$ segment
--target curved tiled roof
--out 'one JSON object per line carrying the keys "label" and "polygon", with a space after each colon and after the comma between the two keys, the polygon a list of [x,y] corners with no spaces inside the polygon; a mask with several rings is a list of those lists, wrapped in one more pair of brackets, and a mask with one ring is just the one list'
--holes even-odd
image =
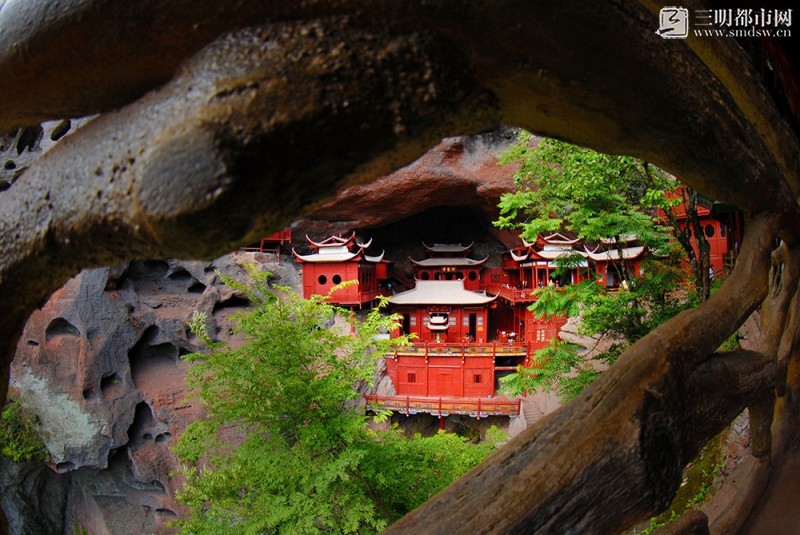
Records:
{"label": "curved tiled roof", "polygon": [[471,242],[468,246],[463,246],[460,244],[439,244],[435,243],[430,246],[423,242],[422,244],[428,251],[436,253],[460,253],[467,252],[473,246],[474,242]]}
{"label": "curved tiled roof", "polygon": [[311,246],[315,248],[322,248],[343,245],[349,244],[355,237],[355,231],[348,238],[344,238],[337,236],[331,236],[319,242],[316,242],[310,239],[310,237],[306,234],[306,239]]}
{"label": "curved tiled roof", "polygon": [[417,280],[415,288],[395,295],[389,298],[389,302],[395,305],[476,305],[485,304],[495,300],[497,296],[490,296],[483,292],[470,291],[465,289],[462,281],[427,281]]}
{"label": "curved tiled roof", "polygon": [[308,255],[300,255],[293,248],[292,252],[295,257],[302,262],[319,263],[323,263],[344,262],[356,259],[361,254],[361,250],[354,252],[350,252],[343,246],[344,251],[332,251]]}
{"label": "curved tiled roof", "polygon": [[625,248],[621,250],[613,249],[597,252],[597,248],[593,251],[589,251],[588,248],[585,248],[587,254],[593,261],[612,261],[619,260],[621,256],[623,260],[629,260],[638,258],[644,252],[645,246],[633,247]]}

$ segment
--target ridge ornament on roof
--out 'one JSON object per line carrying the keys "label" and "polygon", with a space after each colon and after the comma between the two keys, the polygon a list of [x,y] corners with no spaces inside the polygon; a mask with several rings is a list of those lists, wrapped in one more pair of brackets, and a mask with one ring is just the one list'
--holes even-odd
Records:
{"label": "ridge ornament on roof", "polygon": [[338,236],[331,236],[319,242],[314,241],[306,234],[305,238],[308,242],[313,248],[322,248],[335,246],[348,245],[355,239],[356,235],[354,231],[349,237],[345,238]]}

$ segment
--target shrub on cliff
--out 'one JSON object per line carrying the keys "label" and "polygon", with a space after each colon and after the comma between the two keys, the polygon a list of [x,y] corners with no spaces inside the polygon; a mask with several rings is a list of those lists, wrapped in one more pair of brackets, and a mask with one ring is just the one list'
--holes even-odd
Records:
{"label": "shrub on cliff", "polygon": [[[239,317],[237,331],[247,334],[247,343],[237,349],[214,343],[206,332],[203,315],[196,315],[191,327],[210,348],[209,353],[186,356],[194,364],[188,380],[209,410],[211,418],[191,424],[179,440],[174,451],[186,465],[183,471],[187,481],[178,498],[189,506],[190,516],[178,523],[187,533],[362,533],[379,531],[487,456],[493,448],[487,445],[475,446],[453,435],[406,440],[397,429],[377,433],[369,429],[353,385],[373,380],[375,360],[394,342],[374,338],[381,329],[391,329],[397,318],[374,311],[350,333],[329,326],[335,316],[351,314],[326,303],[323,298],[304,300],[283,288],[274,293],[267,283],[268,275],[251,270],[255,283],[249,287],[227,280],[257,306]],[[245,436],[239,445],[225,441],[231,434]]]}
{"label": "shrub on cliff", "polygon": [[45,445],[35,428],[35,417],[27,411],[17,402],[9,402],[0,415],[0,454],[16,462],[35,460],[43,460],[46,453]]}

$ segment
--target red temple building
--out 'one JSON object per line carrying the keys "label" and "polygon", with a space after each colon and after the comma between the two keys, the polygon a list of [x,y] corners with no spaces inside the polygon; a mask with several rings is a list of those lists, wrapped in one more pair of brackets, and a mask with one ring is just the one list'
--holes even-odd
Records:
{"label": "red temple building", "polygon": [[[492,414],[517,415],[520,403],[497,395],[501,377],[514,372],[519,365],[529,365],[534,352],[548,345],[567,318],[542,319],[535,317],[528,307],[535,299],[534,291],[540,281],[559,282],[551,276],[557,267],[555,261],[562,255],[583,256],[572,248],[578,240],[568,240],[560,235],[553,235],[505,254],[500,268],[486,268],[487,259],[477,260],[469,257],[471,246],[445,244],[425,245],[429,258],[421,261],[413,260],[416,284],[413,289],[396,294],[389,300],[394,312],[403,316],[401,332],[416,335],[413,343],[386,357],[387,373],[395,388],[395,396],[368,400],[405,413],[422,412],[443,415],[459,413],[480,417]],[[584,259],[564,277],[570,284],[588,275],[588,265]]]}
{"label": "red temple building", "polygon": [[[545,237],[538,236],[536,241],[532,243],[522,240],[523,246],[509,251],[503,255],[501,268],[493,270],[488,274],[486,286],[489,291],[499,294],[502,303],[496,312],[495,322],[499,327],[498,339],[502,339],[506,336],[510,335],[529,344],[532,353],[548,345],[551,339],[556,338],[567,318],[561,317],[548,319],[538,318],[528,308],[536,299],[534,290],[548,286],[563,286],[580,282],[591,275],[585,252],[575,250],[580,240],[567,238],[560,234],[556,233]],[[563,273],[557,273],[559,261],[569,259],[570,268],[562,269]]]}
{"label": "red temple building", "polygon": [[[502,283],[513,288],[523,289],[538,288],[553,284],[561,286],[580,282],[589,276],[588,265],[585,253],[574,248],[579,243],[579,239],[570,239],[558,233],[543,237],[539,235],[534,243],[530,243],[522,238],[523,246],[509,251],[503,261],[503,268],[505,272]],[[558,261],[570,258],[570,267],[565,274],[557,275]]]}
{"label": "red temple building", "polygon": [[[704,233],[710,247],[710,265],[714,275],[721,277],[725,276],[732,268],[743,234],[743,220],[741,211],[731,206],[712,201],[698,194],[697,207],[698,217]],[[672,209],[683,229],[687,223],[686,203],[681,203]],[[666,194],[668,198],[681,198],[683,192],[679,189]],[[691,241],[696,253],[697,251],[696,238],[692,234]]]}
{"label": "red temple building", "polygon": [[495,360],[491,354],[481,350],[487,346],[486,326],[489,306],[497,299],[484,293],[464,289],[464,280],[438,280],[430,281],[418,280],[415,288],[398,294],[390,299],[394,312],[403,315],[403,329],[418,336],[412,347],[400,350],[387,360],[387,372],[394,383],[397,395],[461,397],[467,396],[490,397],[494,392],[494,379],[493,372]]}
{"label": "red temple building", "polygon": [[604,240],[592,251],[584,248],[588,259],[592,261],[595,266],[596,279],[607,288],[616,288],[623,287],[641,274],[641,264],[645,251],[645,246],[637,244],[637,236],[627,235],[618,239]]}
{"label": "red temple building", "polygon": [[436,244],[429,246],[423,243],[429,258],[419,261],[410,259],[415,271],[415,288],[394,295],[389,300],[395,313],[403,315],[402,332],[415,335],[418,342],[449,342],[453,343],[472,342],[487,343],[488,313],[489,306],[496,298],[481,290],[482,282],[481,274],[488,259],[478,260],[467,257],[473,245]]}
{"label": "red temple building", "polygon": [[418,340],[422,342],[476,342],[483,343],[487,342],[488,306],[497,298],[488,295],[484,292],[473,291],[465,289],[465,282],[460,280],[418,280],[414,288],[396,295],[389,299],[395,313],[402,315],[404,332],[416,334]]}
{"label": "red temple building", "polygon": [[383,260],[384,253],[378,256],[368,256],[365,251],[371,245],[371,241],[365,244],[357,242],[355,233],[346,238],[333,236],[316,243],[306,236],[308,243],[315,253],[307,255],[298,254],[293,248],[294,257],[303,265],[303,297],[307,299],[314,295],[328,295],[333,287],[345,281],[356,280],[357,284],[336,290],[331,296],[330,302],[338,305],[360,307],[370,304],[380,295],[381,283],[387,280],[389,263]]}
{"label": "red temple building", "polygon": [[435,244],[430,246],[423,244],[430,258],[419,261],[411,259],[412,264],[416,269],[416,278],[422,281],[435,280],[442,280],[449,281],[456,280],[463,281],[463,287],[467,290],[479,290],[481,285],[480,275],[489,257],[479,260],[472,259],[467,256],[473,244],[467,246],[446,244]]}

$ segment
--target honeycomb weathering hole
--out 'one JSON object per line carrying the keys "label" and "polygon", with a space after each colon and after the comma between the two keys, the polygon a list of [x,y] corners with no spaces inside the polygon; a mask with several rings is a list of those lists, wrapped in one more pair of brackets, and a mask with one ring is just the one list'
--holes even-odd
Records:
{"label": "honeycomb weathering hole", "polygon": [[100,388],[104,399],[109,400],[116,399],[122,396],[124,389],[122,378],[116,373],[112,373],[103,377],[101,380]]}
{"label": "honeycomb weathering hole", "polygon": [[80,336],[80,332],[78,328],[64,318],[57,318],[52,320],[46,329],[46,340],[50,340],[55,337],[60,336],[71,336],[78,337]]}

